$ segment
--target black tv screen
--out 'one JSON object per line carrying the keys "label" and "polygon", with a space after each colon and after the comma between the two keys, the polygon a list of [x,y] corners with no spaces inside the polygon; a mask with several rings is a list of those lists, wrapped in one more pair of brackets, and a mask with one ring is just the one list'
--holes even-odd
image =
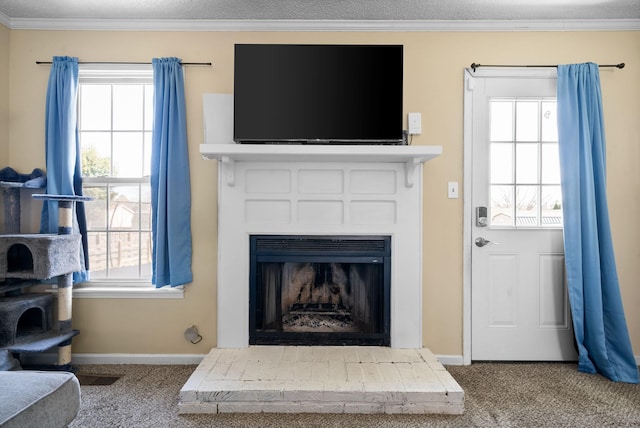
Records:
{"label": "black tv screen", "polygon": [[403,79],[403,45],[308,45],[236,44],[235,49],[234,98],[234,141],[241,143],[293,142],[297,143],[399,143],[403,141],[402,123]]}

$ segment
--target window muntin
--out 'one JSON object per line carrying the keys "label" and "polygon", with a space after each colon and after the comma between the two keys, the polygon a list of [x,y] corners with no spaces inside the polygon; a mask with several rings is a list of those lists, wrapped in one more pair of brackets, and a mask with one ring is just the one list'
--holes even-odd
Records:
{"label": "window muntin", "polygon": [[556,228],[562,226],[562,199],[561,199],[555,99],[541,98],[492,98],[490,102],[490,125],[489,129],[490,149],[489,161],[490,181],[490,207],[489,223],[490,227],[513,228]]}
{"label": "window muntin", "polygon": [[151,282],[151,206],[149,181],[151,149],[151,133],[153,121],[153,83],[151,66],[128,69],[115,67],[106,68],[80,69],[79,105],[78,126],[82,158],[83,190],[86,195],[94,197],[94,201],[85,204],[87,217],[88,241],[91,279],[98,282]]}

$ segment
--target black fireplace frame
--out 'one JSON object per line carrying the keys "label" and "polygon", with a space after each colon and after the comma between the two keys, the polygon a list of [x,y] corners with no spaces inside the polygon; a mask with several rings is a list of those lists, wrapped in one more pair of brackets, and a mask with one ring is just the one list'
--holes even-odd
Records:
{"label": "black fireplace frame", "polygon": [[[297,345],[390,346],[391,266],[391,236],[381,235],[250,235],[249,338],[249,345]],[[380,264],[382,268],[382,298],[378,309],[381,316],[380,333],[321,332],[262,331],[257,329],[257,310],[253,310],[258,306],[258,264],[262,262],[286,262],[288,261],[322,263],[330,262]]]}

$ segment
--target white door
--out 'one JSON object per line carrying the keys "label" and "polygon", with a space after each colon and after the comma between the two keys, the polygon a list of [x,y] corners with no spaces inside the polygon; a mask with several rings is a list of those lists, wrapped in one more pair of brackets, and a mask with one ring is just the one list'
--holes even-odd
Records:
{"label": "white door", "polygon": [[467,90],[472,92],[472,160],[471,217],[471,360],[543,361],[571,360],[576,359],[565,278],[562,227],[562,214],[556,124],[556,79],[552,77],[519,77],[512,71],[513,77],[468,77]]}

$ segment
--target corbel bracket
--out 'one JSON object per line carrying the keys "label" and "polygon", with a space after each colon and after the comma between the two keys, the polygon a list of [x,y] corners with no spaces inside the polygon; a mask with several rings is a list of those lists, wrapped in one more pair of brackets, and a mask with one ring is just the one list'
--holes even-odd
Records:
{"label": "corbel bracket", "polygon": [[233,187],[235,184],[236,175],[235,160],[228,156],[220,156],[220,162],[222,169],[222,175],[226,178],[226,182],[228,186]]}
{"label": "corbel bracket", "polygon": [[422,163],[420,159],[414,158],[406,161],[405,164],[405,186],[409,188],[413,187],[415,182],[415,172],[417,167]]}

